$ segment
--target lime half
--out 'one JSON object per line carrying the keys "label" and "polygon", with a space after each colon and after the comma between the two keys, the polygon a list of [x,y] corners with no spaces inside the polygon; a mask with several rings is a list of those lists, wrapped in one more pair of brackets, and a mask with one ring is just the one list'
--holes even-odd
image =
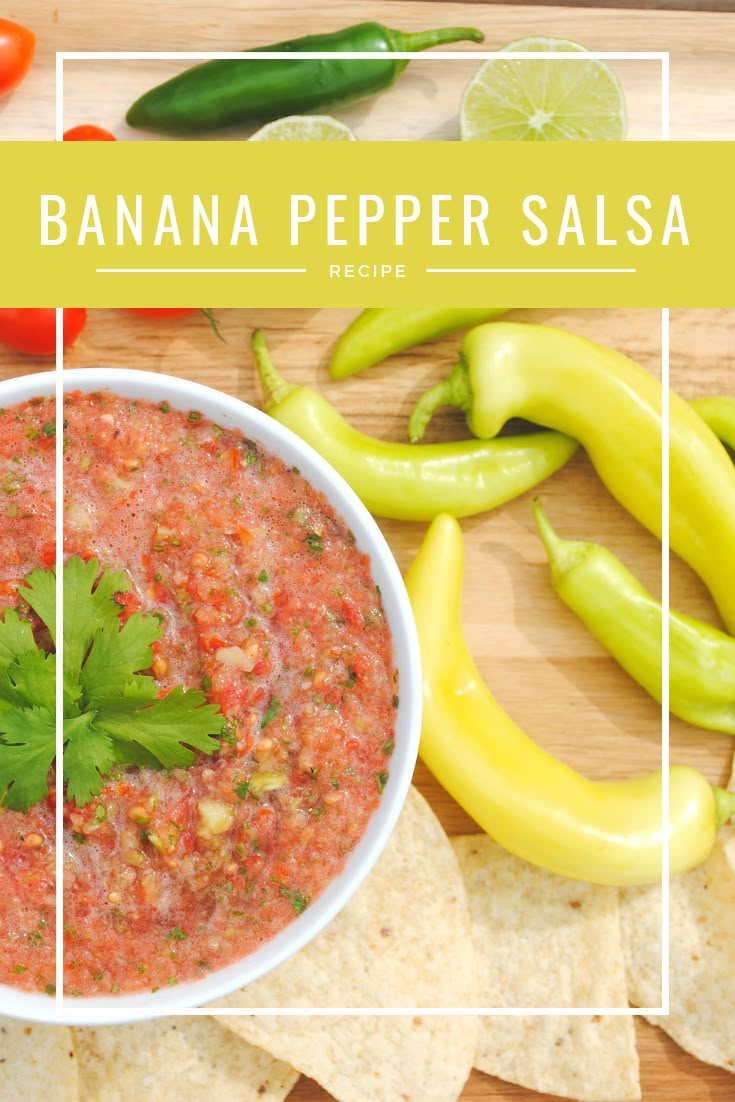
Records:
{"label": "lime half", "polygon": [[356,140],[355,136],[346,125],[330,116],[290,116],[281,118],[268,123],[251,136],[250,140],[265,141],[352,141]]}
{"label": "lime half", "polygon": [[[625,138],[627,122],[624,95],[617,76],[605,62],[590,58],[575,59],[542,57],[537,60],[495,57],[485,62],[471,80],[464,94],[460,109],[460,133],[463,140],[488,141],[621,140]],[[517,40],[504,47],[504,51],[589,53],[583,46],[567,40],[536,36]]]}

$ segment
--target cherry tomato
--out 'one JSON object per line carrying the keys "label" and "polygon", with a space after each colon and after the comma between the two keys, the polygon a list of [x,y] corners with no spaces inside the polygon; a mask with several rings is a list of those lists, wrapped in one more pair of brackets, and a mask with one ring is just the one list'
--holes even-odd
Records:
{"label": "cherry tomato", "polygon": [[23,80],[32,62],[36,42],[35,35],[28,29],[21,25],[6,19],[0,19],[0,96],[10,92]]}
{"label": "cherry tomato", "polygon": [[128,308],[128,311],[140,316],[163,319],[164,318],[174,318],[184,316],[191,313],[197,312],[197,308]]}
{"label": "cherry tomato", "polygon": [[[0,343],[20,353],[43,356],[54,355],[56,346],[55,323],[55,310],[51,307],[37,309],[0,309]],[[66,350],[78,338],[86,323],[86,310],[81,308],[63,310],[63,345]]]}
{"label": "cherry tomato", "polygon": [[108,131],[98,126],[88,124],[84,124],[72,128],[63,133],[63,141],[116,141],[115,136]]}

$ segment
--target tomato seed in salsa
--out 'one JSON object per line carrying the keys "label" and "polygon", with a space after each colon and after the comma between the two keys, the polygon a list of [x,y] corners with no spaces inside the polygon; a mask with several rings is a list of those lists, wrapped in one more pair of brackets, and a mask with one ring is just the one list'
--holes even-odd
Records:
{"label": "tomato seed in salsa", "polygon": [[159,988],[196,979],[251,953],[300,915],[336,876],[363,833],[389,778],[398,694],[390,631],[370,566],[343,520],[299,473],[237,431],[218,426],[196,411],[178,411],[166,402],[132,401],[106,393],[66,395],[64,436],[65,556],[97,557],[102,569],[126,570],[132,588],[120,596],[124,618],[136,610],[160,617],[165,631],[155,645],[151,671],[163,695],[176,686],[203,690],[228,719],[218,751],[185,769],[117,768],[98,795],[83,807],[65,803],[65,993],[80,996]]}
{"label": "tomato seed in salsa", "polygon": [[[52,995],[55,990],[55,861],[54,774],[49,777],[50,797],[25,813],[0,806],[0,983],[24,990]],[[55,562],[55,495],[54,488],[55,434],[54,400],[36,399],[0,410],[0,612],[13,607],[38,630],[32,612],[23,604],[17,589],[33,568],[48,569]]]}

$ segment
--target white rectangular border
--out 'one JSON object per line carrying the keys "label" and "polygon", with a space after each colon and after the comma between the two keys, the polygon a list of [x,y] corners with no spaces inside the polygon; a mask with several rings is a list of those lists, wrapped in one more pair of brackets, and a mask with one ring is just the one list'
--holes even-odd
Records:
{"label": "white rectangular border", "polygon": [[[670,1001],[669,970],[670,917],[669,912],[669,774],[670,742],[669,695],[669,639],[667,621],[664,617],[662,637],[662,951],[661,962],[662,984],[661,1007],[627,1008],[438,1008],[434,1007],[374,1008],[186,1008],[162,1012],[161,1018],[191,1015],[314,1017],[478,1016],[482,1017],[557,1016],[583,1017],[600,1015],[617,1017],[668,1016]],[[670,141],[670,79],[669,52],[654,51],[606,51],[564,52],[460,51],[392,52],[397,60],[427,59],[484,61],[499,56],[520,60],[534,60],[544,56],[564,60],[643,60],[661,62],[661,141]],[[292,52],[140,51],[62,51],[56,53],[56,92],[55,141],[63,140],[63,113],[64,61],[69,60],[180,60],[201,61],[223,59],[294,60]],[[662,528],[661,551],[663,607],[669,610],[669,437],[670,322],[668,307],[661,311],[662,445]],[[56,1014],[58,1022],[74,1021],[73,999],[63,997],[63,799],[58,799],[56,811],[57,844],[56,993]],[[63,554],[63,449],[57,446],[56,524],[57,528],[57,576],[61,577]],[[57,425],[63,425],[63,402],[61,374],[63,370],[62,310],[56,310]],[[96,1011],[101,1024],[135,1020],[141,1016],[132,1012],[128,1014],[113,1009]],[[57,703],[57,758],[63,743],[63,708]],[[385,53],[355,52],[343,55],[356,60],[384,60]],[[60,585],[57,589],[57,623],[60,638],[63,623],[63,599]],[[331,55],[318,52],[302,52],[298,58],[318,60]],[[57,698],[63,681],[63,657],[62,676],[57,679]]]}
{"label": "white rectangular border", "polygon": [[[56,708],[56,760],[57,764],[55,818],[56,849],[55,860],[56,884],[55,959],[55,1005],[57,1015],[63,1013],[63,885],[64,881],[63,814],[63,763],[63,753],[64,731],[63,718],[64,702],[63,679],[63,647],[57,646],[57,651],[61,649],[62,659],[57,665],[55,702]],[[63,356],[63,309],[57,308],[55,314],[55,421],[56,425],[55,444],[55,566],[57,582],[56,589],[56,640],[63,640],[63,588],[59,581],[63,576]]]}

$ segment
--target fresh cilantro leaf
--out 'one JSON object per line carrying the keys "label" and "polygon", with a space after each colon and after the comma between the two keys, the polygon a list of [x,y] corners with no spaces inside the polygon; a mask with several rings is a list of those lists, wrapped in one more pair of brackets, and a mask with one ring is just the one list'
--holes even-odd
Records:
{"label": "fresh cilantro leaf", "polygon": [[77,680],[71,677],[68,670],[64,670],[63,675],[63,705],[65,717],[72,717],[80,713],[79,704],[82,693],[82,689]]}
{"label": "fresh cilantro leaf", "polygon": [[[150,668],[153,657],[152,644],[163,634],[163,627],[155,616],[144,616],[136,612],[128,620],[119,631],[116,624],[103,626],[96,634],[85,662],[80,672],[80,683],[88,708],[96,708],[102,701],[127,696],[133,672]],[[157,687],[152,677],[138,677],[132,680],[140,685],[144,685],[143,694],[152,698],[157,695]]]}
{"label": "fresh cilantro leaf", "polygon": [[122,609],[114,599],[116,593],[129,591],[130,583],[124,571],[104,571],[97,582],[100,566],[98,559],[92,558],[86,564],[80,557],[73,557],[65,564],[63,578],[64,632],[64,667],[72,672],[81,670],[86,655],[97,632],[106,625],[115,625]]}
{"label": "fresh cilantro leaf", "polygon": [[20,709],[35,706],[43,707],[53,714],[55,707],[55,655],[35,650],[21,655],[0,674],[0,698]]}
{"label": "fresh cilantro leaf", "polygon": [[44,799],[47,794],[47,776],[55,755],[55,655],[49,655],[37,648],[30,623],[20,618],[15,609],[7,609],[0,624],[0,802],[14,810],[27,811],[30,805]]}
{"label": "fresh cilantro leaf", "polygon": [[47,709],[35,706],[21,708],[9,708],[0,713],[0,786],[1,802],[11,809],[26,812],[30,805],[43,801],[48,794],[48,773],[56,753],[55,715]]}
{"label": "fresh cilantro leaf", "polygon": [[36,613],[48,629],[52,642],[56,646],[56,577],[55,570],[48,570],[34,569],[25,579],[25,586],[19,587],[18,594]]}
{"label": "fresh cilantro leaf", "polygon": [[193,764],[196,758],[191,747],[209,754],[220,748],[217,738],[224,723],[216,705],[207,704],[204,694],[195,690],[187,692],[178,686],[166,696],[140,707],[140,701],[125,697],[107,702],[97,712],[94,722],[120,744],[136,743],[152,755],[166,768]]}
{"label": "fresh cilantro leaf", "polygon": [[66,698],[64,772],[68,795],[81,806],[100,793],[104,778],[115,764],[171,768],[195,763],[197,750],[210,755],[218,749],[224,718],[216,706],[207,703],[203,692],[178,688],[159,698],[156,680],[146,672],[153,661],[153,644],[162,636],[163,628],[158,617],[134,612],[122,626],[119,620],[123,609],[114,597],[130,587],[123,572],[104,571],[98,579],[99,565],[95,559],[84,565],[80,559],[71,559],[64,569],[64,620]]}
{"label": "fresh cilantro leaf", "polygon": [[67,780],[67,798],[75,801],[78,807],[82,807],[98,795],[104,784],[103,778],[117,762],[111,737],[96,727],[92,712],[70,718],[64,718],[64,775]]}
{"label": "fresh cilantro leaf", "polygon": [[0,668],[5,668],[16,660],[20,655],[32,652],[37,649],[31,625],[28,621],[22,620],[14,609],[6,609],[4,618],[0,623]]}

